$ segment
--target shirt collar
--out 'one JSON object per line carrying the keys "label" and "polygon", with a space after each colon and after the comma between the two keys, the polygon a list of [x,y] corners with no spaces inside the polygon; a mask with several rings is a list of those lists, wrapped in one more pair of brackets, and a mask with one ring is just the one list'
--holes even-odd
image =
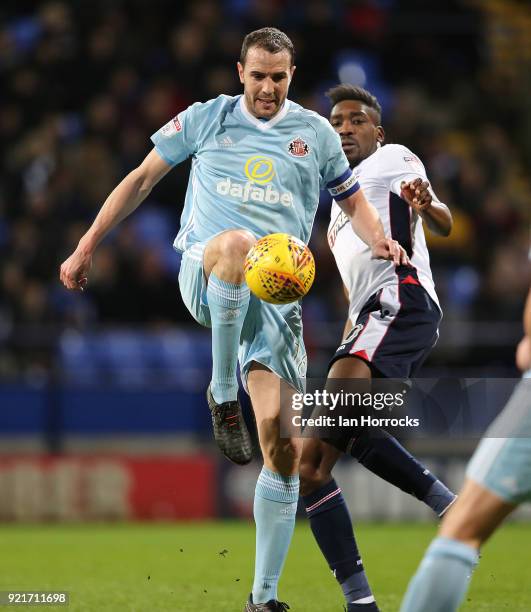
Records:
{"label": "shirt collar", "polygon": [[285,100],[282,107],[273,118],[267,121],[261,120],[253,115],[247,108],[244,95],[242,94],[240,98],[240,110],[247,120],[261,130],[267,130],[273,127],[287,115],[290,103],[288,99]]}

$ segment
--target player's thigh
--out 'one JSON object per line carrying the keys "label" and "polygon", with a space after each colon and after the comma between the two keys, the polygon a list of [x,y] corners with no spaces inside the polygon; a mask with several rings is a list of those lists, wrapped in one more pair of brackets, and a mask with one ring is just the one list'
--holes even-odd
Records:
{"label": "player's thigh", "polygon": [[328,375],[328,379],[370,379],[372,375],[370,368],[367,363],[363,359],[353,356],[347,356],[336,359],[330,368]]}
{"label": "player's thigh", "polygon": [[440,528],[440,535],[446,537],[462,541],[477,548],[486,541],[506,517],[513,511],[516,506],[504,500],[492,492],[467,477],[463,487],[456,501],[446,514]]}
{"label": "player's thigh", "polygon": [[280,430],[280,422],[284,423],[284,416],[289,417],[289,413],[292,409],[293,396],[297,391],[292,386],[282,379],[267,366],[255,361],[251,363],[247,377],[247,385],[253,408],[256,421],[259,428],[263,423],[276,422]]}
{"label": "player's thigh", "polygon": [[295,437],[296,430],[290,424],[290,418],[293,396],[297,391],[268,368],[260,363],[254,361],[250,367],[247,379],[247,384],[256,421],[260,445],[264,453],[271,453],[272,449],[285,448],[286,452],[293,454],[298,464],[302,451],[303,439]]}
{"label": "player's thigh", "polygon": [[[370,367],[365,360],[354,356],[342,356],[335,360],[331,365],[325,385],[325,390],[332,396],[339,398],[347,396],[350,393],[365,393],[371,391],[371,385],[372,375]],[[341,413],[342,417],[352,417],[359,413],[360,406],[352,405],[343,406],[342,402],[339,402],[340,412],[336,412],[336,416]],[[339,435],[339,430],[337,430],[332,435]]]}
{"label": "player's thigh", "polygon": [[213,268],[223,258],[227,259],[231,262],[242,260],[245,256],[256,240],[252,233],[243,229],[235,229],[222,232],[209,240],[205,248],[203,261],[204,273],[208,280]]}
{"label": "player's thigh", "polygon": [[510,504],[516,504],[531,500],[531,404],[529,400],[529,380],[522,379],[515,388],[505,408],[492,423],[477,448],[467,467],[467,477],[482,486]]}

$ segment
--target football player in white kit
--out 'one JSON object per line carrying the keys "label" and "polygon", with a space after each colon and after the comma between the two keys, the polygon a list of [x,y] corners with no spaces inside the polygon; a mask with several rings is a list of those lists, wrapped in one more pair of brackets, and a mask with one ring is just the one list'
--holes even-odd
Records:
{"label": "football player in white kit", "polygon": [[[438,326],[442,316],[431,272],[423,225],[438,235],[448,236],[452,227],[452,218],[448,207],[437,199],[430,186],[422,162],[407,147],[397,144],[384,144],[384,130],[381,124],[381,107],[374,96],[362,88],[341,84],[327,92],[332,104],[330,122],[341,138],[343,149],[361,186],[380,214],[386,233],[399,242],[407,252],[411,265],[396,266],[390,262],[373,260],[369,248],[353,233],[346,216],[334,201],[332,205],[328,237],[349,301],[349,311],[342,341],[330,363],[328,379],[408,378],[414,375],[438,339]],[[350,430],[343,438],[306,439],[300,469],[301,492],[313,533],[344,594],[348,611],[374,612],[378,609],[365,575],[354,537],[350,516],[339,488],[332,477],[332,469],[342,452],[347,452],[374,473],[427,503],[440,517],[455,499],[455,495],[410,454],[396,439],[380,428],[361,427]]]}

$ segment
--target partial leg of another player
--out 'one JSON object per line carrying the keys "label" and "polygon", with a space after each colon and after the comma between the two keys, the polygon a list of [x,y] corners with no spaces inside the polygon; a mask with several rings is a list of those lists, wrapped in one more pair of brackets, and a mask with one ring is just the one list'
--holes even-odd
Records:
{"label": "partial leg of another player", "polygon": [[529,401],[529,390],[524,379],[515,389],[503,411],[490,426],[475,452],[467,467],[467,479],[457,500],[445,517],[440,528],[439,537],[433,541],[410,584],[401,608],[401,612],[455,612],[465,596],[472,572],[478,560],[478,550],[508,515],[515,509],[517,504],[531,499],[531,405]]}
{"label": "partial leg of another player", "polygon": [[304,440],[300,472],[302,497],[313,534],[334,576],[341,586],[349,612],[354,611],[376,612],[378,608],[368,582],[358,549],[349,512],[340,488],[331,475],[332,469],[341,453],[329,445],[316,438]]}
{"label": "partial leg of another player", "polygon": [[[422,501],[441,517],[455,498],[455,494],[433,475],[392,436],[380,427],[361,427],[349,431],[347,436],[325,440],[338,449],[351,455],[369,470],[391,484]],[[356,357],[344,357],[334,362],[327,377],[331,379],[371,379],[371,371],[367,363]]]}
{"label": "partial leg of another player", "polygon": [[[260,444],[264,460],[264,464],[256,485],[254,504],[254,515],[256,526],[256,547],[255,572],[252,593],[244,611],[251,612],[281,611],[285,609],[283,604],[277,601],[277,588],[279,579],[287,554],[293,533],[299,493],[299,464],[302,451],[302,440],[295,438],[281,438],[280,423],[280,410],[281,402],[291,402],[291,389],[280,381],[279,377],[264,366],[255,362],[251,366],[247,382],[256,420]],[[284,391],[281,395],[281,383]]]}
{"label": "partial leg of another player", "polygon": [[[350,439],[329,441],[340,448],[317,439],[305,439],[300,471],[301,483],[301,492],[313,533],[331,569],[342,588],[349,611],[378,610],[366,577],[354,536],[351,518],[340,489],[333,478],[331,472],[342,451],[349,445],[353,456],[372,472],[398,487],[421,498],[439,514],[454,500],[455,496],[399,444],[397,440],[378,427],[349,432]],[[329,374],[329,379],[370,379],[371,371],[363,360],[353,357],[338,359],[333,365]],[[350,443],[351,437],[355,437],[354,443]]]}
{"label": "partial leg of another player", "polygon": [[478,552],[480,547],[490,536],[507,516],[517,507],[507,502],[471,479],[467,479],[459,496],[444,518],[439,531],[439,535],[430,545],[415,575],[411,581],[401,607],[401,612],[455,612],[465,597],[473,570],[478,562]]}
{"label": "partial leg of another player", "polygon": [[246,427],[238,400],[238,387],[237,374],[238,352],[241,332],[250,301],[250,291],[244,280],[243,264],[246,255],[256,239],[246,230],[231,230],[218,235],[209,242],[204,250],[203,263],[204,273],[208,282],[206,294],[210,313],[212,333],[212,380],[207,392],[207,399],[212,415],[215,438],[223,453],[234,462],[240,464],[248,463],[252,456],[252,445],[249,433]]}

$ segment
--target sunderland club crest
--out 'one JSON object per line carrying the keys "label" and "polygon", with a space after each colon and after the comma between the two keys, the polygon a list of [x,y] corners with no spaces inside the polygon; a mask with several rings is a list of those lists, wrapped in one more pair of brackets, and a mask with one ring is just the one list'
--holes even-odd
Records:
{"label": "sunderland club crest", "polygon": [[302,138],[298,137],[289,143],[288,147],[288,151],[292,156],[297,157],[302,157],[306,156],[310,151],[310,147]]}

